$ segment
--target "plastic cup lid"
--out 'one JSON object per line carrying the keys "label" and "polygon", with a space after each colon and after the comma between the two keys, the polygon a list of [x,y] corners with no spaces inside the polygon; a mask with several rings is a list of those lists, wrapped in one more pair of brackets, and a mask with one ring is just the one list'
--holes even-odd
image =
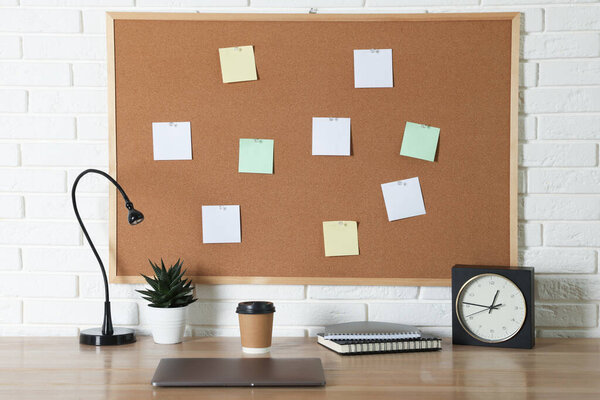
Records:
{"label": "plastic cup lid", "polygon": [[275,308],[272,302],[260,301],[250,301],[246,302],[240,302],[237,307],[236,313],[243,314],[266,314],[275,312]]}

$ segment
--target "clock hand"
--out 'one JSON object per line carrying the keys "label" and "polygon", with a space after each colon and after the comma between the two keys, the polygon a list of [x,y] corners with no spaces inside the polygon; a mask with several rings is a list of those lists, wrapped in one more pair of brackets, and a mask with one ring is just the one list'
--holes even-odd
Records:
{"label": "clock hand", "polygon": [[498,304],[492,307],[486,307],[486,309],[475,312],[468,315],[463,318],[467,318],[474,315],[487,311],[489,309],[496,309],[504,304]]}
{"label": "clock hand", "polygon": [[487,308],[489,308],[489,306],[473,303],[467,302],[466,302],[462,302],[462,304],[466,304],[476,306]]}
{"label": "clock hand", "polygon": [[488,313],[492,314],[491,313],[493,306],[494,308],[495,302],[499,293],[499,291],[498,289],[493,299],[493,301],[489,309],[489,311]]}
{"label": "clock hand", "polygon": [[500,304],[497,304],[493,307],[490,308],[490,310],[492,309],[497,310],[499,307],[504,306],[502,303],[498,303]]}

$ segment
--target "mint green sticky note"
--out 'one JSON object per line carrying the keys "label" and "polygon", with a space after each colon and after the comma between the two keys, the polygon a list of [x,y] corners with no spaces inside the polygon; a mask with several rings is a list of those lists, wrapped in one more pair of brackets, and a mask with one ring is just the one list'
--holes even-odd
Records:
{"label": "mint green sticky note", "polygon": [[273,158],[274,140],[270,139],[240,139],[239,146],[239,165],[238,172],[243,173],[252,173],[273,174]]}
{"label": "mint green sticky note", "polygon": [[400,154],[401,155],[430,161],[434,161],[437,148],[440,130],[439,128],[429,126],[410,122],[407,122],[405,129]]}

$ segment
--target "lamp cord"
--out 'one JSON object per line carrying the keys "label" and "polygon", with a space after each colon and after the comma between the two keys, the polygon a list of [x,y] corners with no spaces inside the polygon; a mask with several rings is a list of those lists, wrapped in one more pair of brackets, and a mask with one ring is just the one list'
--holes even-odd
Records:
{"label": "lamp cord", "polygon": [[102,261],[93,243],[78,211],[76,197],[76,188],[81,178],[88,173],[95,173],[103,176],[115,185],[125,200],[126,206],[130,210],[133,206],[128,197],[118,182],[105,172],[95,169],[87,169],[78,175],[73,184],[71,192],[72,203],[75,215],[83,232],[85,237],[91,248],[99,264],[102,273],[105,289],[105,296],[104,319],[102,327],[102,335],[112,335],[114,331],[113,330],[109,294],[108,278]]}

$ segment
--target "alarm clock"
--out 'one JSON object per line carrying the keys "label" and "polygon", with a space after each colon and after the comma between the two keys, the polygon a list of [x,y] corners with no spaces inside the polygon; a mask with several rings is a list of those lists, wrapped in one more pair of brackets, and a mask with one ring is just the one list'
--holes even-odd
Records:
{"label": "alarm clock", "polygon": [[534,273],[533,268],[523,267],[508,267],[456,265],[452,268],[452,322],[453,344],[532,349],[535,344],[534,299]]}

